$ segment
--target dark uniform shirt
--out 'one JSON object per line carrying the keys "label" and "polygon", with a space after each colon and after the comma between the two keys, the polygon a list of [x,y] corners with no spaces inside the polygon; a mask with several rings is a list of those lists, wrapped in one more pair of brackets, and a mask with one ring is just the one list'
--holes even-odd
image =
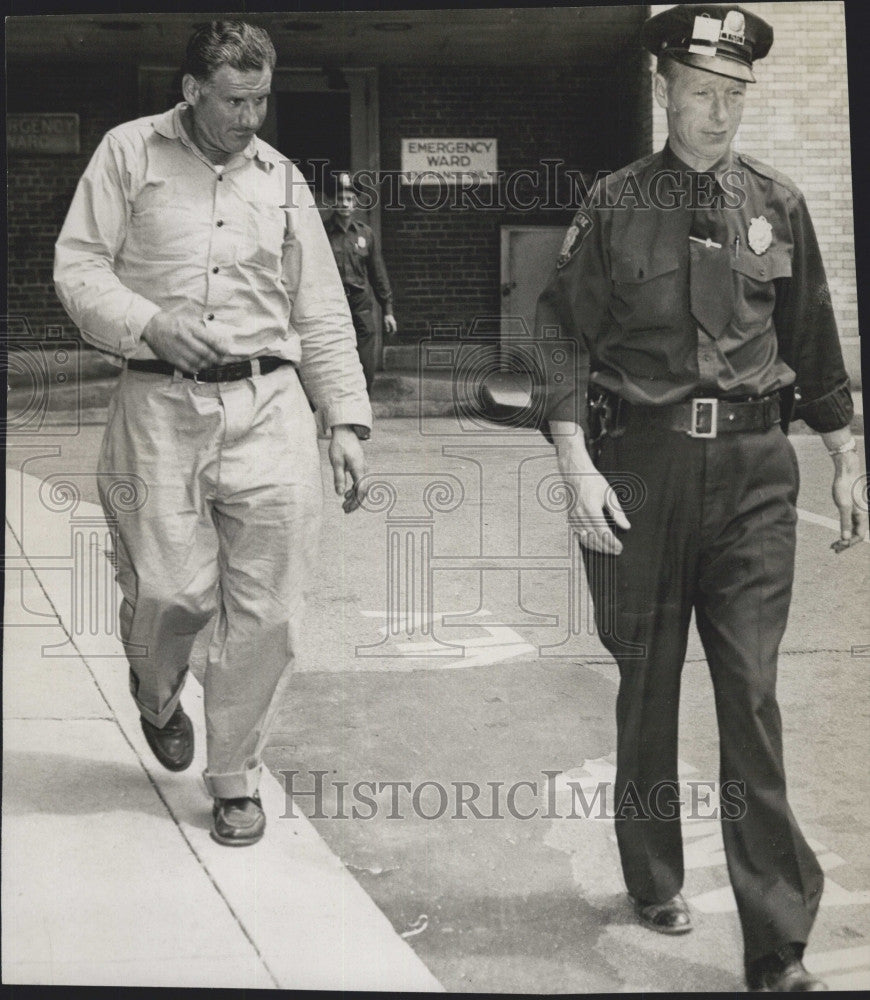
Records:
{"label": "dark uniform shirt", "polygon": [[379,303],[385,312],[392,312],[392,294],[387,273],[376,237],[371,227],[352,216],[346,231],[341,227],[335,215],[331,215],[326,222],[326,228],[341,278],[347,291],[364,292],[370,285]]}
{"label": "dark uniform shirt", "polygon": [[[728,171],[717,165],[716,176],[693,173],[668,147],[607,177],[594,192],[589,208],[580,209],[567,236],[555,274],[539,300],[535,325],[543,341],[556,330],[574,342],[576,365],[547,365],[546,419],[575,421],[588,430],[584,401],[589,381],[637,405],[665,405],[694,397],[744,398],[762,396],[795,384],[798,398],[795,414],[817,431],[837,430],[851,422],[852,403],[822,261],[809,213],[801,192],[782,174],[743,154],[734,153]],[[713,308],[714,315],[700,323],[698,301]],[[711,212],[711,183],[722,201],[722,210]],[[702,244],[701,238],[715,232],[719,246]]]}

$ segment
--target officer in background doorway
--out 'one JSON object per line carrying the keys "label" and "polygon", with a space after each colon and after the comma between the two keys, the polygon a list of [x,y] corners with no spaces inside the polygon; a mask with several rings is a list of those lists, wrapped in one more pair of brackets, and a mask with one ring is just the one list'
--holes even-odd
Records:
{"label": "officer in background doorway", "polygon": [[393,313],[391,288],[378,241],[373,229],[354,215],[358,204],[349,173],[341,173],[338,179],[335,210],[326,221],[326,229],[343,283],[357,338],[357,348],[366,379],[366,388],[370,392],[375,369],[376,323],[373,308],[373,293],[383,311],[385,331],[393,335],[399,329]]}

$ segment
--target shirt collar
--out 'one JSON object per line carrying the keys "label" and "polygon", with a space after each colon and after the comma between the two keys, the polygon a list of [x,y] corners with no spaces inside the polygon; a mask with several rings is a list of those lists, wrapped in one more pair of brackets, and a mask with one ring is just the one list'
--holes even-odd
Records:
{"label": "shirt collar", "polygon": [[[332,229],[338,231],[344,231],[344,227],[340,225],[336,212],[332,212],[328,217],[328,226]],[[355,216],[351,216],[347,227],[347,231],[359,229],[359,224],[357,219]]]}
{"label": "shirt collar", "polygon": [[[157,117],[152,123],[155,131],[164,138],[177,140],[187,145],[194,145],[182,124],[181,114],[189,105],[185,102],[181,102],[173,108]],[[280,154],[255,135],[241,153],[248,159],[256,158],[271,167],[279,165],[283,160]]]}
{"label": "shirt collar", "polygon": [[713,173],[720,185],[723,176],[733,167],[733,152],[731,148],[707,171],[699,171],[686,164],[674,151],[669,142],[666,142],[663,152],[663,165],[666,169],[678,172],[682,175],[688,173]]}

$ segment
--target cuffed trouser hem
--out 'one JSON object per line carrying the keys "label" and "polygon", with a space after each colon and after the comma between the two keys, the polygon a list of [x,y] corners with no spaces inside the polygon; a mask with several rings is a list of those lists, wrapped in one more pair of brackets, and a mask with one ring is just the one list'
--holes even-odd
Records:
{"label": "cuffed trouser hem", "polygon": [[744,971],[747,982],[750,980],[754,965],[758,962],[780,952],[787,946],[791,945],[796,946],[798,959],[802,960],[809,932],[804,932],[790,937],[787,932],[782,935],[783,939],[778,944],[754,946],[751,951],[746,947],[744,951]]}
{"label": "cuffed trouser hem", "polygon": [[180,700],[181,695],[187,676],[187,670],[183,675],[175,691],[169,700],[159,713],[156,713],[139,701],[135,693],[135,675],[131,672],[131,693],[141,716],[148,722],[157,728],[162,729],[172,716]]}
{"label": "cuffed trouser hem", "polygon": [[259,763],[254,767],[246,771],[224,774],[210,774],[206,768],[202,775],[207,791],[214,798],[230,799],[251,797],[258,789],[263,764]]}

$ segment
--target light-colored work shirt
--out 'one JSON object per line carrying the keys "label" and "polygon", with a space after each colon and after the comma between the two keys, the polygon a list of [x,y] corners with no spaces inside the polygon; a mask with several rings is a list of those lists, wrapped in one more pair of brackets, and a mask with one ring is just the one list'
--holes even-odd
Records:
{"label": "light-colored work shirt", "polygon": [[155,356],[140,334],[158,311],[165,310],[204,324],[221,338],[226,362],[270,354],[297,362],[307,392],[328,426],[343,424],[371,425],[371,412],[346,297],[312,193],[297,168],[257,137],[219,170],[201,153],[183,129],[180,104],[168,112],[122,124],[106,134],[82,176],[56,246],[54,280],[61,301],[87,341],[114,359],[151,359]]}

